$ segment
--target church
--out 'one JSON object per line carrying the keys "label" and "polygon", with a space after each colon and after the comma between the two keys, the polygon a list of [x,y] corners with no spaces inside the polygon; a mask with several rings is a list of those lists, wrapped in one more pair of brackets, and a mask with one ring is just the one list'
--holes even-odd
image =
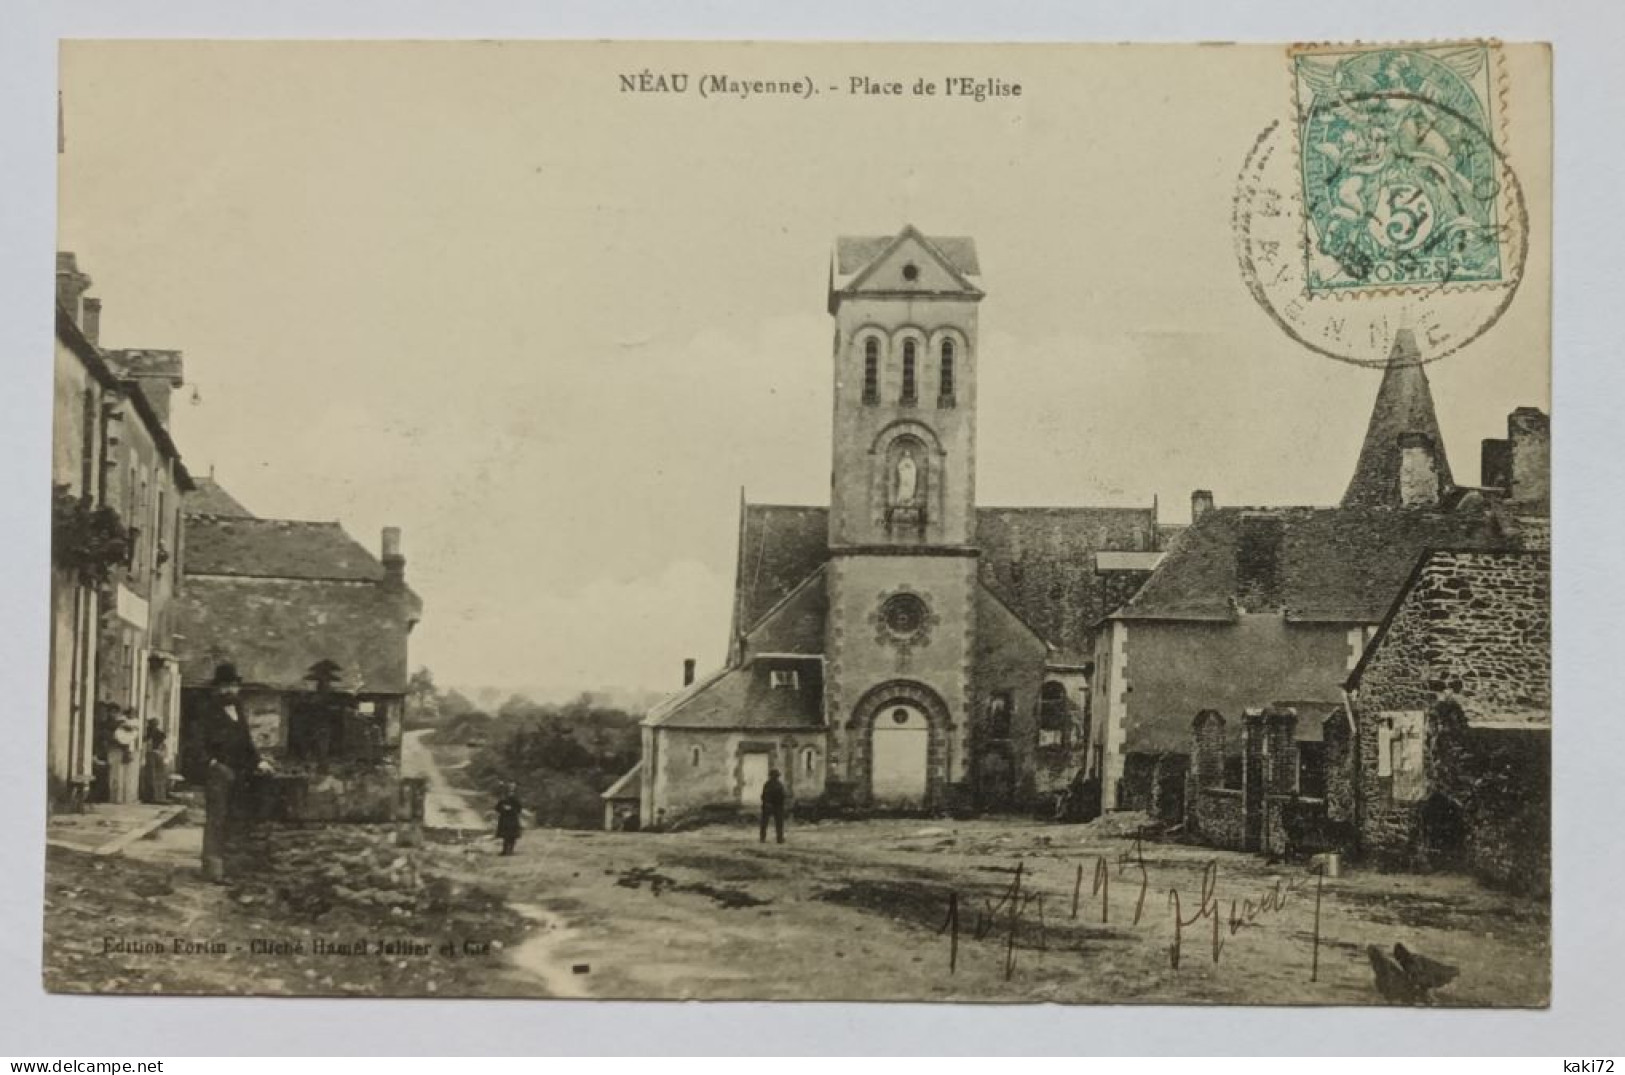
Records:
{"label": "church", "polygon": [[741,503],[733,617],[726,662],[651,709],[642,723],[642,759],[616,788],[637,787],[641,825],[662,826],[709,808],[754,808],[770,771],[779,770],[792,802],[898,810],[996,810],[1031,806],[1061,790],[1089,761],[1093,626],[1146,582],[1177,527],[1159,527],[1154,503],[1144,507],[1010,508],[979,506],[975,492],[979,306],[984,297],[975,244],[966,237],[927,237],[910,225],[894,236],[840,238],[832,253],[827,306],[834,320],[831,502],[827,507]]}

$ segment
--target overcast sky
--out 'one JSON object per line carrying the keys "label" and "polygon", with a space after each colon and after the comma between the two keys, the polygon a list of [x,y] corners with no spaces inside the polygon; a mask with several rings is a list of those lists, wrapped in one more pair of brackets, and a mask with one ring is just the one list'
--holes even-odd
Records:
{"label": "overcast sky", "polygon": [[[1159,497],[1164,521],[1183,521],[1192,488],[1213,488],[1220,504],[1335,503],[1351,473],[1378,374],[1302,352],[1255,306],[1236,271],[1230,212],[1237,171],[1261,128],[1290,105],[1291,75],[1279,48],[1016,50],[433,44],[77,43],[65,46],[61,232],[104,300],[103,345],[182,349],[190,388],[176,398],[175,432],[192,470],[215,477],[258,515],[338,520],[370,547],[384,524],[404,527],[409,579],[426,601],[411,658],[456,685],[671,688],[687,655],[714,666],[726,647],[740,486],[756,501],[827,504],[831,378],[827,254],[834,235],[921,230],[975,237],[983,271],[977,490],[982,504],[1144,505]],[[1514,79],[1509,116],[1519,176],[1537,204],[1529,276],[1505,318],[1477,344],[1429,369],[1457,480],[1477,481],[1479,446],[1517,405],[1548,406],[1546,89],[1519,96]],[[621,71],[797,75],[828,85],[862,73],[905,82],[959,73],[1022,82],[1023,97],[985,102],[912,98],[733,101],[619,93]]]}

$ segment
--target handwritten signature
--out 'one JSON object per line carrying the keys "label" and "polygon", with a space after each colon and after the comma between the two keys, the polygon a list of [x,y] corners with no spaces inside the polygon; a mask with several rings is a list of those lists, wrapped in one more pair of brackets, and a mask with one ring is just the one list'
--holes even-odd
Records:
{"label": "handwritten signature", "polygon": [[[1320,917],[1324,872],[1318,864],[1308,874],[1279,879],[1258,898],[1230,899],[1227,912],[1218,894],[1219,863],[1212,859],[1203,867],[1194,908],[1186,915],[1186,900],[1177,886],[1169,887],[1167,903],[1175,932],[1169,951],[1171,969],[1180,968],[1185,931],[1206,922],[1211,923],[1211,961],[1218,965],[1227,938],[1285,909],[1294,896],[1305,893],[1313,881],[1314,905],[1310,982],[1317,981],[1320,940]],[[1028,911],[1036,906],[1037,949],[1048,950],[1044,894],[1022,888],[1026,879],[1025,861],[1018,860],[1012,881],[994,898],[983,897],[972,924],[971,937],[980,941],[997,932],[1004,943],[1004,979],[1012,979],[1016,965],[1017,938],[1024,924],[1032,925]],[[1105,854],[1095,854],[1089,899],[1099,899],[1100,923],[1109,924],[1113,878],[1130,881],[1134,907],[1130,928],[1140,926],[1152,880],[1139,838],[1117,855],[1115,863]],[[936,933],[949,936],[949,973],[957,972],[961,925],[961,903],[958,890],[950,890],[944,921]],[[1084,863],[1078,863],[1071,898],[1070,918],[1077,921],[1083,909]]]}

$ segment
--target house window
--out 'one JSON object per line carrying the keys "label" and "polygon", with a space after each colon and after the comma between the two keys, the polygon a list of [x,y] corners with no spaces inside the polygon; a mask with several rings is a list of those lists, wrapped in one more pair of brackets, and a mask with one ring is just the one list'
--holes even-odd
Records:
{"label": "house window", "polygon": [[909,340],[904,342],[903,355],[902,388],[900,401],[905,404],[912,404],[917,401],[916,357],[917,346],[915,341]]}
{"label": "house window", "polygon": [[1011,692],[1005,691],[993,695],[988,702],[985,726],[987,739],[1000,740],[1008,739],[1010,734],[1010,711],[1012,707]]}
{"label": "house window", "polygon": [[1038,731],[1038,746],[1061,748],[1066,746],[1069,717],[1069,707],[1064,684],[1052,681],[1043,685],[1040,697]]}
{"label": "house window", "polygon": [[816,750],[812,748],[805,748],[802,753],[803,769],[804,774],[810,776],[814,775],[816,767]]}
{"label": "house window", "polygon": [[865,344],[863,402],[871,405],[879,402],[879,347],[877,339],[870,337]]}
{"label": "house window", "polygon": [[941,345],[939,394],[938,407],[953,407],[955,402],[955,385],[954,374],[955,348],[952,340],[944,340]]}
{"label": "house window", "polygon": [[700,765],[701,751],[700,747],[696,746],[691,748],[690,756],[691,758],[691,767],[697,767]]}
{"label": "house window", "polygon": [[775,689],[782,688],[793,690],[799,688],[799,673],[795,670],[772,670],[770,674],[770,686]]}

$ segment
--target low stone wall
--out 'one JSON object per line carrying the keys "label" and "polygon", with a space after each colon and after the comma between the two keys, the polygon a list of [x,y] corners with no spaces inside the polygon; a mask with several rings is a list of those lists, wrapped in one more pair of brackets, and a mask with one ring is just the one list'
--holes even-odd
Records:
{"label": "low stone wall", "polygon": [[304,774],[278,774],[265,778],[263,816],[267,820],[298,824],[337,822],[360,823],[422,822],[427,783],[421,778],[403,778],[393,769]]}

